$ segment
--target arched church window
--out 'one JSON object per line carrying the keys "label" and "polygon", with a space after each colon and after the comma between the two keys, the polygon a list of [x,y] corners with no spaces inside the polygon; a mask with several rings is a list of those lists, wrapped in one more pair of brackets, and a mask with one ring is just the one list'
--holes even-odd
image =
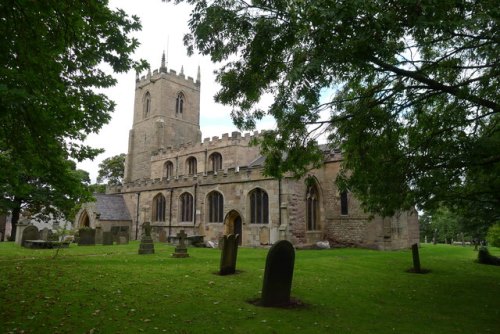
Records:
{"label": "arched church window", "polygon": [[162,222],[166,221],[165,220],[166,203],[165,198],[162,194],[157,194],[153,199],[153,211],[152,209],[153,215],[153,221]]}
{"label": "arched church window", "polygon": [[343,191],[342,193],[341,191],[340,197],[341,215],[348,215],[348,195],[347,191]]}
{"label": "arched church window", "polygon": [[189,157],[187,160],[187,169],[188,175],[193,175],[197,174],[197,162],[196,158],[192,157]]}
{"label": "arched church window", "polygon": [[222,169],[222,157],[220,153],[216,152],[210,155],[209,159],[211,163],[212,171],[217,172],[217,171]]}
{"label": "arched church window", "polygon": [[306,201],[306,209],[307,229],[312,231],[318,229],[319,215],[319,197],[317,187],[314,185],[310,185],[307,190]]}
{"label": "arched church window", "polygon": [[150,116],[151,108],[151,96],[149,92],[148,91],[145,95],[144,100],[144,108],[143,112],[144,114],[144,118],[146,118]]}
{"label": "arched church window", "polygon": [[193,197],[190,193],[184,192],[180,197],[180,216],[181,222],[192,222],[193,220]]}
{"label": "arched church window", "polygon": [[253,224],[268,224],[269,220],[269,214],[268,195],[263,189],[257,188],[250,193],[250,222]]}
{"label": "arched church window", "polygon": [[164,177],[168,179],[171,179],[173,176],[173,163],[171,161],[167,161],[164,165]]}
{"label": "arched church window", "polygon": [[208,217],[209,217],[208,221],[211,222],[218,222],[222,223],[223,221],[223,208],[224,202],[223,197],[221,193],[217,191],[213,191],[208,194],[207,199],[208,197]]}
{"label": "arched church window", "polygon": [[177,96],[176,101],[176,114],[182,114],[183,112],[183,108],[185,100],[184,94],[183,93],[179,93]]}

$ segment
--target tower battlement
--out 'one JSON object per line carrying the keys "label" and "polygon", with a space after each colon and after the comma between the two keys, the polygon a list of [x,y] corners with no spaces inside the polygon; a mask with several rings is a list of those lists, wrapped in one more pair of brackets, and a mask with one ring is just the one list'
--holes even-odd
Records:
{"label": "tower battlement", "polygon": [[190,85],[200,86],[201,83],[199,79],[199,74],[197,80],[190,76],[185,77],[187,76],[183,73],[183,69],[179,74],[175,69],[170,69],[168,72],[166,68],[155,69],[152,73],[148,71],[148,74],[140,76],[138,74],[136,77],[136,88],[141,88],[145,86],[151,82],[154,82],[158,80],[163,78],[169,80],[183,81]]}

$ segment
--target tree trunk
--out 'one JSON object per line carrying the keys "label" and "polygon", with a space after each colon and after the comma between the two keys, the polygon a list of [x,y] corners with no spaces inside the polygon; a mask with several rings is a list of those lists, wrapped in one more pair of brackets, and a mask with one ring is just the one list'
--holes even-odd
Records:
{"label": "tree trunk", "polygon": [[12,210],[11,227],[11,235],[9,239],[11,241],[15,241],[17,226],[20,216],[22,200],[18,199],[19,198],[14,198],[14,206]]}

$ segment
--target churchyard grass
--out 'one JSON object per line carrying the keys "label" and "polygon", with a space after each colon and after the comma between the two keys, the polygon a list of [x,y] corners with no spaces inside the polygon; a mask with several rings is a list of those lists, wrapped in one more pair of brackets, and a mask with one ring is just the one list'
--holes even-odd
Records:
{"label": "churchyard grass", "polygon": [[[172,258],[173,246],[155,243],[155,255],[138,255],[139,242],[110,246],[78,246],[73,244],[53,259],[54,250],[30,250],[5,242],[0,244],[0,333],[256,333],[500,333],[500,267],[476,264],[477,253],[470,247],[424,244],[420,251],[421,268],[431,270],[426,275],[405,272],[412,267],[411,250],[385,252],[357,249],[297,250],[291,296],[303,302],[305,306],[292,309],[262,308],[247,302],[260,296],[267,249],[239,248],[236,275],[218,276],[220,253],[218,249],[189,248],[189,258]],[[500,257],[500,249],[492,248],[491,253]]]}

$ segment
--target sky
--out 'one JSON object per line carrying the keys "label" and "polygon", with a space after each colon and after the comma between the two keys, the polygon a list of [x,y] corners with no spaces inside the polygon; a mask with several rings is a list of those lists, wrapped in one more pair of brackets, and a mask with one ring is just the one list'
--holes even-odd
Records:
{"label": "sky", "polygon": [[[215,103],[213,97],[219,87],[215,81],[214,71],[218,66],[212,63],[209,58],[198,54],[188,57],[183,41],[183,35],[189,32],[188,23],[191,7],[185,4],[175,5],[171,3],[165,3],[160,0],[110,0],[110,8],[120,8],[130,15],[135,15],[139,17],[142,24],[142,30],[131,35],[141,42],[134,55],[134,59],[144,59],[148,61],[152,70],[160,68],[161,54],[165,51],[167,59],[167,68],[175,70],[179,73],[183,65],[185,75],[196,78],[198,66],[201,72],[201,93],[200,100],[201,110],[200,125],[202,133],[202,139],[238,131],[231,121],[229,108]],[[117,104],[111,120],[108,124],[104,125],[98,134],[90,134],[85,142],[89,146],[106,149],[104,153],[92,160],[86,160],[78,164],[78,168],[89,172],[93,184],[96,180],[99,163],[105,159],[123,153],[127,153],[128,145],[128,132],[132,128],[135,87],[135,73],[133,70],[124,74],[112,74],[118,81],[117,86],[101,91]],[[273,128],[274,122],[268,118],[258,124],[257,130]]]}

